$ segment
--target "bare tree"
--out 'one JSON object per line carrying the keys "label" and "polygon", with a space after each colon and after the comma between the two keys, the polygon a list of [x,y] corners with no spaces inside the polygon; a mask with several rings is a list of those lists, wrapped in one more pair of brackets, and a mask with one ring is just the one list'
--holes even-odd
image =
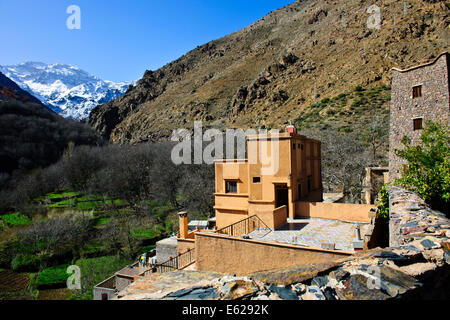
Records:
{"label": "bare tree", "polygon": [[343,192],[349,202],[359,202],[366,167],[370,164],[370,156],[367,150],[360,143],[355,133],[347,134],[343,135],[332,129],[326,130],[306,130],[301,133],[311,138],[321,140],[322,144],[322,176],[325,192]]}

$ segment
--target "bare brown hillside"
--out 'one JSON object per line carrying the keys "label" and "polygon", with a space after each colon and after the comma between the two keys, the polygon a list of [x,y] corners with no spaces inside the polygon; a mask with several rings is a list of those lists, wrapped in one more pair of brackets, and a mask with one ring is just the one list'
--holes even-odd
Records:
{"label": "bare brown hillside", "polygon": [[[331,1],[303,0],[275,11],[244,29],[199,47],[156,71],[147,71],[134,88],[129,89],[125,96],[96,108],[92,111],[89,122],[100,134],[116,143],[138,143],[144,141],[157,141],[168,137],[174,128],[191,128],[194,120],[201,120],[209,126],[220,128],[230,127],[277,128],[308,113],[313,103],[353,91],[358,86],[365,88],[388,87],[390,83],[390,71],[392,67],[405,67],[430,59],[447,50],[449,45],[449,1],[426,1],[408,0],[406,17],[404,13],[403,1],[394,0],[372,1],[359,0]],[[375,3],[381,10],[381,30],[369,29],[366,24],[373,13],[367,13],[367,9]],[[347,121],[358,122],[361,113],[351,112],[345,115]],[[325,118],[335,116],[323,111],[320,116]]]}

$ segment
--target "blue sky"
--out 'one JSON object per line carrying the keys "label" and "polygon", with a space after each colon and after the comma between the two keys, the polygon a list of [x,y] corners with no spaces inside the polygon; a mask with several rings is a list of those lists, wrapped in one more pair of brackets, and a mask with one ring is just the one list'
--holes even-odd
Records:
{"label": "blue sky", "polygon": [[[105,80],[120,81],[138,80],[146,69],[155,70],[198,46],[231,33],[245,27],[274,10],[293,2],[294,0],[165,0],[69,0],[0,0],[0,65],[9,65],[27,61],[38,61],[48,63],[62,63],[75,65]],[[65,12],[70,5],[78,5],[81,10],[81,30],[69,30],[66,26],[66,21],[70,15]]]}

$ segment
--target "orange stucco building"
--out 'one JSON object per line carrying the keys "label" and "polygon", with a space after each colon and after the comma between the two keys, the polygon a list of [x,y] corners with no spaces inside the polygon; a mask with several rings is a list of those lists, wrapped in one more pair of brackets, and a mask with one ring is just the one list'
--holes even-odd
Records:
{"label": "orange stucco building", "polygon": [[[321,141],[313,140],[297,133],[294,127],[289,126],[286,133],[257,135],[251,135],[247,137],[247,150],[249,155],[247,159],[221,160],[215,162],[215,210],[218,230],[253,215],[257,215],[271,228],[275,228],[285,223],[288,217],[295,218],[298,211],[297,205],[302,201],[322,202],[321,160]],[[270,161],[264,158],[259,154],[267,154]],[[274,147],[273,143],[278,143],[278,148]]]}

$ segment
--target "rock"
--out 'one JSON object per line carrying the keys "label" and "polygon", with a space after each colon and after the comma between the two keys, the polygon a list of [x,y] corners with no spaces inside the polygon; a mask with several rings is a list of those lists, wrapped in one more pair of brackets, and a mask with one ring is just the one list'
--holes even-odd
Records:
{"label": "rock", "polygon": [[406,228],[418,227],[419,225],[417,221],[412,221],[414,222],[409,222],[404,225],[405,229]]}
{"label": "rock", "polygon": [[272,284],[269,288],[269,290],[276,293],[281,299],[286,300],[299,300],[297,295],[296,292],[286,288],[273,285]]}
{"label": "rock", "polygon": [[311,284],[320,288],[326,286],[329,281],[328,280],[326,277],[314,277],[311,282]]}
{"label": "rock", "polygon": [[219,290],[222,295],[222,300],[232,300],[243,299],[248,298],[256,294],[259,290],[258,286],[252,281],[236,280],[236,281],[225,283],[221,289]]}
{"label": "rock", "polygon": [[420,233],[426,230],[426,227],[413,227],[409,228],[402,228],[402,234],[405,235],[413,233]]}
{"label": "rock", "polygon": [[329,278],[334,279],[338,282],[339,282],[346,279],[350,276],[350,273],[347,271],[341,268],[340,269],[330,272],[329,277]]}
{"label": "rock", "polygon": [[428,239],[424,240],[419,243],[426,249],[430,249],[439,248],[442,246],[438,243],[436,243]]}
{"label": "rock", "polygon": [[292,53],[290,53],[287,55],[282,56],[280,60],[280,64],[284,65],[286,66],[291,65],[298,61],[299,58],[294,54]]}
{"label": "rock", "polygon": [[337,300],[337,297],[334,290],[328,287],[324,289],[323,293],[327,301],[328,300]]}
{"label": "rock", "polygon": [[425,259],[432,262],[436,263],[439,266],[441,266],[445,264],[444,259],[444,249],[436,249],[432,250],[429,250],[425,251],[422,253]]}
{"label": "rock", "polygon": [[294,284],[310,280],[316,276],[320,273],[324,273],[329,270],[335,268],[341,264],[334,262],[328,262],[330,263],[325,263],[313,265],[300,265],[293,268],[265,271],[253,273],[248,276],[255,280],[260,281],[269,285],[273,285],[272,284],[285,286]]}
{"label": "rock", "polygon": [[309,288],[308,286],[307,292],[301,296],[301,299],[304,300],[326,300],[325,296],[324,295],[320,289],[316,286],[310,286]]}
{"label": "rock", "polygon": [[395,261],[402,261],[407,259],[406,257],[402,256],[390,251],[385,251],[381,252],[378,252],[372,255],[372,257],[381,259],[385,259]]}
{"label": "rock", "polygon": [[218,299],[220,295],[219,293],[215,288],[211,287],[207,287],[207,288],[202,287],[200,288],[194,288],[186,290],[181,290],[174,293],[168,295],[167,298],[175,298],[175,300],[214,300]]}
{"label": "rock", "polygon": [[293,290],[295,290],[297,293],[297,295],[300,295],[306,292],[307,290],[307,286],[304,284],[300,283],[292,286]]}
{"label": "rock", "polygon": [[384,300],[390,297],[388,294],[384,293],[380,290],[374,289],[369,289],[368,285],[368,278],[359,274],[355,274],[357,275],[353,275],[347,280],[344,283],[345,288],[337,288],[336,293],[340,300]]}
{"label": "rock", "polygon": [[448,264],[450,264],[450,251],[446,250],[445,249],[444,258],[445,262]]}
{"label": "rock", "polygon": [[313,24],[319,21],[328,16],[328,11],[323,9],[321,9],[314,13],[310,19],[308,19],[308,24]]}
{"label": "rock", "polygon": [[435,233],[436,232],[436,228],[434,227],[428,227],[426,230],[426,232],[431,233]]}
{"label": "rock", "polygon": [[420,253],[421,251],[420,249],[414,246],[408,245],[406,246],[401,246],[400,249],[404,250],[417,252]]}
{"label": "rock", "polygon": [[434,270],[437,268],[436,264],[432,263],[415,263],[417,264],[412,264],[407,266],[401,267],[400,268],[401,271],[413,277],[422,275],[427,272]]}
{"label": "rock", "polygon": [[[420,286],[420,285],[415,278],[407,274],[384,265],[379,268],[380,270],[381,288],[386,290],[391,297],[397,296],[397,294],[404,294],[407,290],[414,289]],[[395,295],[392,293],[395,292]]]}
{"label": "rock", "polygon": [[173,298],[178,298],[183,296],[191,292],[195,288],[192,288],[188,289],[183,289],[172,293],[166,296],[166,297]]}

